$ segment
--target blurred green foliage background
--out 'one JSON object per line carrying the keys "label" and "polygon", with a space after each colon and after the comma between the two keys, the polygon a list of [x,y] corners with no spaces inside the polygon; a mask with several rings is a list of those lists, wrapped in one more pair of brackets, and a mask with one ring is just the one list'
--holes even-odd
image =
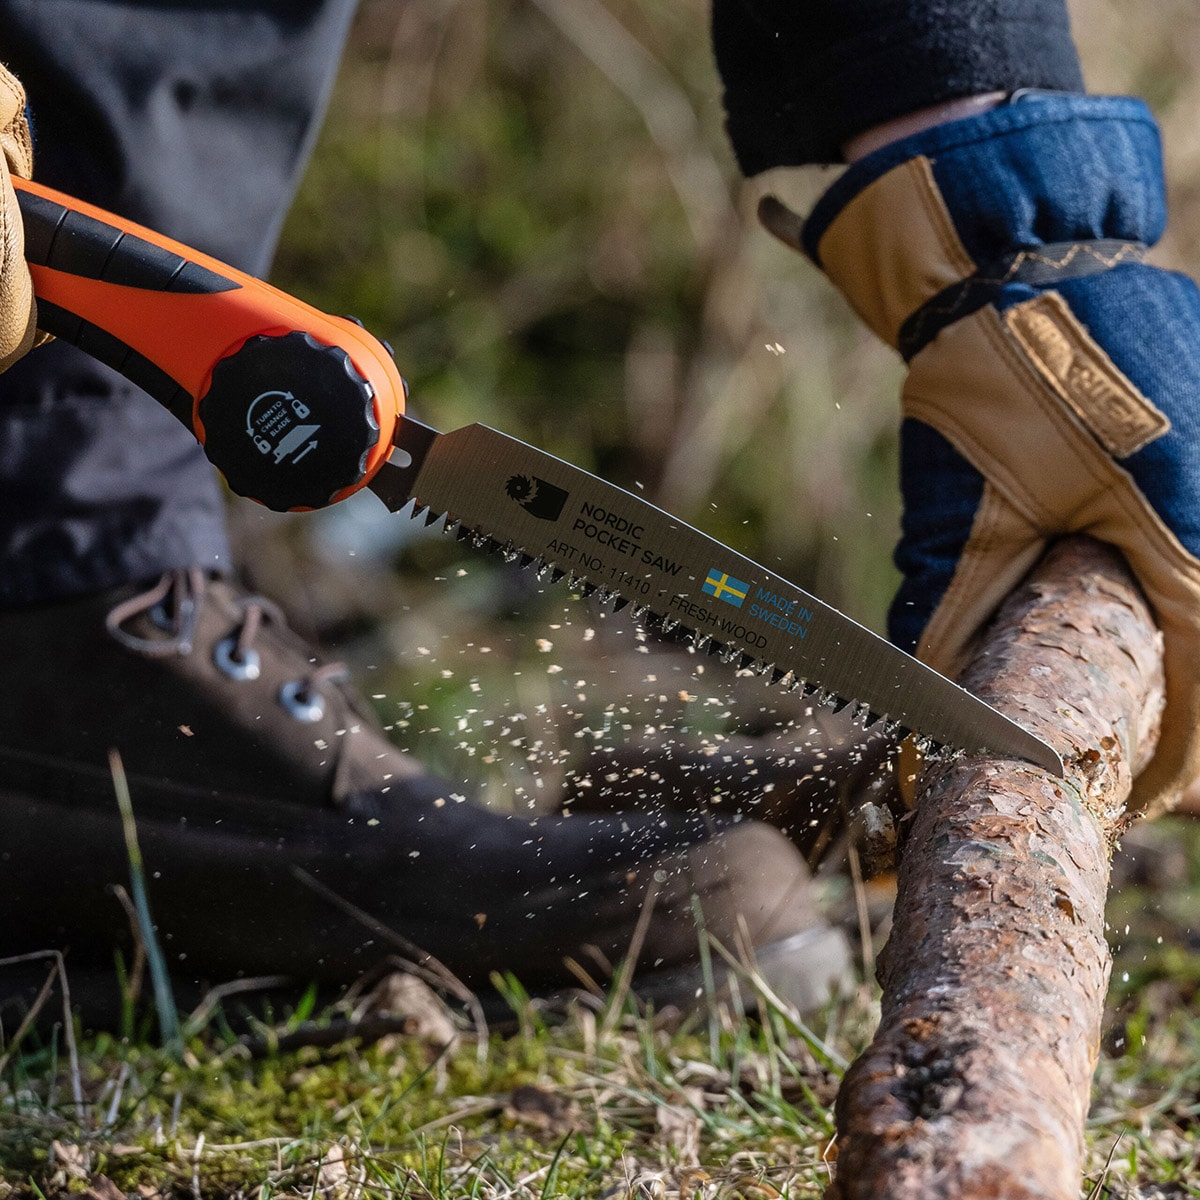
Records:
{"label": "blurred green foliage background", "polygon": [[760,232],[739,198],[739,181],[722,129],[719,85],[707,42],[707,0],[370,0],[363,5],[324,135],[285,234],[275,278],[332,311],[352,312],[394,346],[420,416],[442,429],[483,420],[647,496],[877,625],[893,583],[888,553],[895,534],[893,366],[848,319],[841,303],[808,266]]}
{"label": "blurred green foliage background", "polygon": [[[752,214],[763,181],[742,184],[723,133],[719,82],[710,54],[705,0],[363,0],[311,169],[286,227],[273,279],[331,312],[353,313],[394,346],[417,416],[442,429],[482,420],[646,496],[879,630],[897,578],[890,559],[899,524],[896,470],[898,359],[866,333],[815,269],[760,230]],[[359,665],[392,673],[379,696],[454,688],[430,647],[491,642],[497,621],[509,632],[503,678],[529,656],[562,603],[453,546],[424,537],[364,499],[303,521],[236,506],[233,518],[251,576],[330,643],[359,645]],[[1175,222],[1159,259],[1195,271],[1200,267],[1200,6],[1193,0],[1072,0],[1072,14],[1091,90],[1143,93],[1163,120]],[[803,211],[837,170],[812,168],[788,197]]]}

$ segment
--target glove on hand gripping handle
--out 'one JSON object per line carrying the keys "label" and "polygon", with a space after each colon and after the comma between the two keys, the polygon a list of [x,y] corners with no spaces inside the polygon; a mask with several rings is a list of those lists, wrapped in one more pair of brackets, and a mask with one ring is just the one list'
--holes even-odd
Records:
{"label": "glove on hand gripping handle", "polygon": [[13,186],[14,177],[28,178],[32,170],[32,143],[25,112],[25,96],[22,87],[12,74],[0,64],[0,371],[5,370],[35,344],[37,329],[33,287],[25,263],[23,230]]}
{"label": "glove on hand gripping handle", "polygon": [[255,278],[138,225],[36,184],[16,181],[25,234],[25,252],[38,301],[38,327],[77,346],[144,388],[193,432],[234,491],[276,510],[314,509],[336,502],[365,485],[388,457],[406,389],[386,346],[351,320],[328,316]]}
{"label": "glove on hand gripping handle", "polygon": [[1079,531],[1120,547],[1151,602],[1164,637],[1167,700],[1158,754],[1134,785],[1133,805],[1153,809],[1168,805],[1200,772],[1200,293],[1190,280],[1140,261],[1165,227],[1161,155],[1155,123],[1143,103],[1131,99],[1039,94],[1028,99],[913,135],[858,161],[826,193],[802,229],[803,246],[875,332],[901,350],[910,367],[903,394],[901,466],[905,513],[897,560],[905,577],[889,618],[893,641],[947,674],[954,675],[971,640],[1055,537]]}

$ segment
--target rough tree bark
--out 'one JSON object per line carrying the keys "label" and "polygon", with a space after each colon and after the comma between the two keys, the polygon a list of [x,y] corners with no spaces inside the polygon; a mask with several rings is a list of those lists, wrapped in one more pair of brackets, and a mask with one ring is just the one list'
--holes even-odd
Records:
{"label": "rough tree bark", "polygon": [[883,1017],[873,1043],[846,1075],[837,1103],[838,1159],[827,1200],[1078,1200],[1081,1182],[1083,1135],[1111,961],[1103,930],[1110,852],[1123,827],[1132,770],[1153,751],[1161,702],[1161,652],[1153,621],[1119,555],[1085,538],[1056,545],[1028,583],[1008,603],[985,638],[962,682],[1054,745],[1068,763],[1064,781],[1011,761],[968,759],[926,771],[902,849],[893,931],[880,960]]}

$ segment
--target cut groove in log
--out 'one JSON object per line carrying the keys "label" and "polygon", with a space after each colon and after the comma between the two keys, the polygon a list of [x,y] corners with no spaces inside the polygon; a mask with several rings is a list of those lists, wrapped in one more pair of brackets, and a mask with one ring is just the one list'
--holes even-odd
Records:
{"label": "cut groove in log", "polygon": [[901,853],[893,930],[879,962],[883,1014],[873,1043],[848,1071],[837,1099],[837,1173],[826,1200],[1077,1200],[1080,1193],[1083,1135],[1111,961],[1103,926],[1111,849],[1123,828],[1131,775],[1153,752],[1162,700],[1161,642],[1145,602],[1117,553],[1087,539],[1075,538],[1056,545],[1026,584],[1010,598],[974,654],[963,685],[1051,742],[1068,764],[1064,781],[1012,760],[965,759],[923,772]]}

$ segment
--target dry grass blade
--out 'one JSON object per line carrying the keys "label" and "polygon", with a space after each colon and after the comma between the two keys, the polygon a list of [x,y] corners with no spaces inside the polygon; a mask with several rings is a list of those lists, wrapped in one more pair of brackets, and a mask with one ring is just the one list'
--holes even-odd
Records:
{"label": "dry grass blade", "polygon": [[193,1036],[205,1028],[218,1008],[224,1000],[240,994],[251,993],[284,987],[293,982],[291,976],[274,975],[238,979],[210,988],[183,1023],[183,1032],[185,1037]]}
{"label": "dry grass blade", "polygon": [[9,1059],[32,1024],[45,1000],[48,989],[56,973],[59,979],[63,1008],[63,1031],[68,1053],[72,1090],[72,1097],[78,1120],[82,1126],[84,1119],[83,1091],[68,979],[62,952],[55,950],[45,950],[0,959],[0,968],[7,966],[50,959],[53,965],[51,976],[43,986],[37,998],[13,1038],[0,1064],[0,1076],[4,1071]]}
{"label": "dry grass blade", "polygon": [[1114,1157],[1124,1135],[1124,1130],[1114,1140],[1095,1184],[1088,1193],[1087,1200],[1100,1200],[1105,1190],[1105,1185],[1108,1178]]}
{"label": "dry grass blade", "polygon": [[477,1031],[477,1052],[481,1064],[486,1061],[488,1042],[488,1025],[483,1008],[477,996],[447,967],[434,956],[388,926],[377,918],[358,907],[301,868],[293,867],[294,877],[410,957],[404,963],[404,967],[435,988],[445,989],[468,1007]]}
{"label": "dry grass blade", "polygon": [[660,151],[680,203],[688,217],[693,238],[700,249],[705,252],[734,218],[726,176],[702,139],[692,104],[662,65],[599,0],[533,0],[537,7],[547,16],[584,56],[600,69],[636,108]]}
{"label": "dry grass blade", "polygon": [[847,858],[850,871],[862,950],[863,978],[872,979],[875,973],[875,957],[873,935],[862,865],[857,847],[853,839],[847,842]]}
{"label": "dry grass blade", "polygon": [[621,1018],[632,981],[638,958],[645,940],[660,886],[657,880],[652,879],[645,896],[626,954],[619,967],[600,1028],[601,1039],[609,1036]]}
{"label": "dry grass blade", "polygon": [[0,1057],[0,1076],[2,1076],[16,1051],[48,1000],[52,990],[57,971],[56,967],[52,964],[46,979],[10,1041],[9,1045]]}

